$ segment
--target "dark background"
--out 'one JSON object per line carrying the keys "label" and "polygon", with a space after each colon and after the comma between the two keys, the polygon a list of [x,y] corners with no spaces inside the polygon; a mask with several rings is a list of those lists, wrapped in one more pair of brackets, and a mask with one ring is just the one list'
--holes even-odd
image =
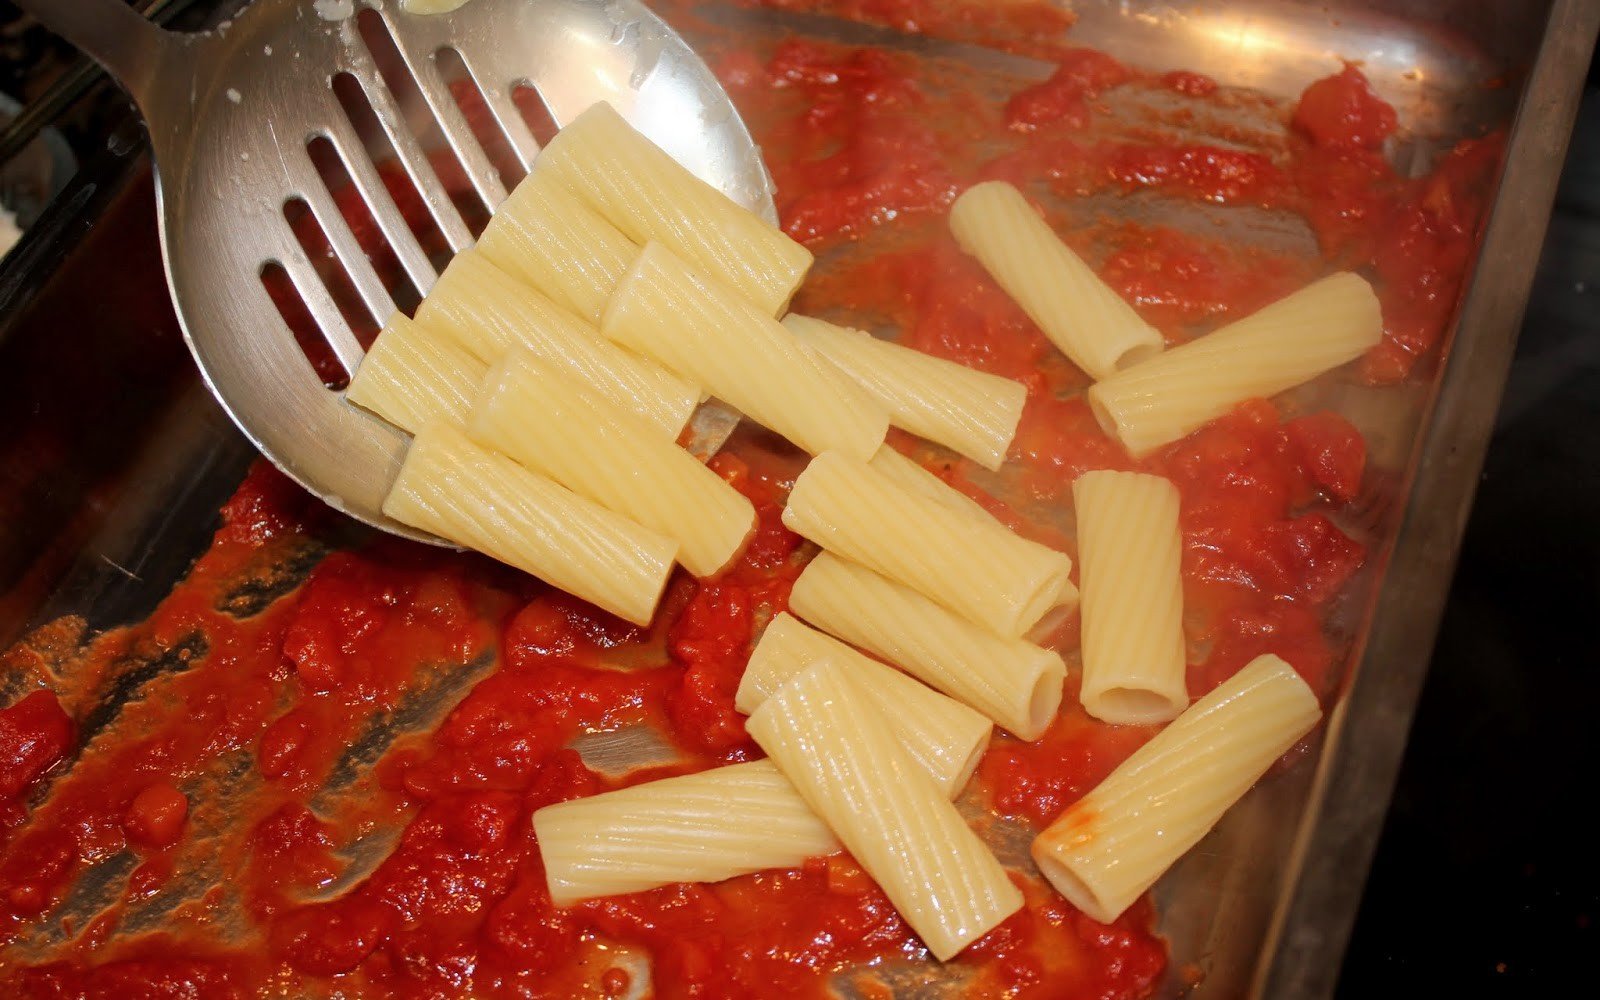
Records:
{"label": "dark background", "polygon": [[1564,170],[1561,187],[1404,765],[1345,962],[1339,997],[1600,996],[1600,978],[1593,961],[1600,901],[1600,833],[1590,818],[1600,756],[1595,714],[1600,688],[1595,636],[1600,620],[1600,90],[1594,68]]}

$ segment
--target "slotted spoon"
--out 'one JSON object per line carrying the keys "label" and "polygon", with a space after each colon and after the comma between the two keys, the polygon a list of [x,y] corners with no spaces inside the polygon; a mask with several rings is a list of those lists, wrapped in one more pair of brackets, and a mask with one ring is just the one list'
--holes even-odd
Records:
{"label": "slotted spoon", "polygon": [[262,269],[276,264],[286,273],[343,369],[353,375],[364,351],[285,218],[285,204],[300,198],[309,208],[375,326],[395,310],[395,301],[361,248],[307,150],[311,140],[328,139],[417,292],[427,292],[437,271],[389,195],[367,148],[332,87],[333,77],[344,72],[357,80],[387,140],[452,252],[471,246],[472,236],[363,38],[356,16],[379,18],[478,199],[491,211],[506,196],[506,186],[451,95],[438,55],[456,51],[525,173],[539,147],[513,100],[515,87],[531,84],[558,125],[603,99],[692,171],[769,220],[774,218],[770,183],[752,139],[714,77],[681,38],[636,0],[473,0],[452,13],[411,14],[393,0],[256,0],[233,21],[205,34],[175,34],[150,24],[119,0],[17,0],[17,4],[99,61],[132,94],[146,120],[153,148],[164,263],[178,318],[202,376],[238,426],[279,467],[326,502],[374,526],[418,540],[439,541],[382,515],[381,504],[403,457],[407,436],[324,386],[261,282]]}

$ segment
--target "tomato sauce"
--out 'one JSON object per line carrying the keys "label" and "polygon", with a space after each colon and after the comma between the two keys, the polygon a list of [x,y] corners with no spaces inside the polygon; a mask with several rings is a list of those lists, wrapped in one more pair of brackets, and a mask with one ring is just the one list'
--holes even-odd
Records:
{"label": "tomato sauce", "polygon": [[[878,888],[847,855],[708,885],[680,885],[561,908],[551,905],[529,816],[542,805],[759,755],[732,703],[751,646],[813,552],[779,518],[799,461],[740,437],[710,465],[755,504],[759,528],[739,563],[713,581],[675,577],[651,628],[630,625],[483,558],[351,534],[339,519],[262,462],[223,509],[213,544],[149,620],[93,639],[64,667],[25,641],[4,662],[38,688],[0,712],[0,939],[17,947],[0,967],[7,995],[62,997],[346,992],[406,996],[630,996],[649,979],[659,997],[821,996],[831,981],[923,961],[921,945]],[[1143,469],[1169,477],[1180,490],[1190,694],[1202,695],[1261,652],[1280,654],[1331,699],[1344,651],[1329,621],[1372,541],[1345,526],[1364,493],[1365,442],[1345,418],[1254,401],[1152,455],[1135,460],[1099,428],[1080,396],[1086,381],[944,232],[943,210],[966,185],[997,176],[1022,183],[1057,227],[1173,343],[1239,317],[1333,268],[1359,268],[1380,291],[1387,330],[1359,377],[1391,383],[1437,357],[1501,145],[1495,136],[1463,143],[1422,178],[1400,177],[1380,155],[1396,119],[1353,66],[1311,86],[1291,114],[1288,138],[1259,151],[1100,129],[1108,94],[1131,85],[1212,101],[1217,82],[1188,72],[1148,78],[1097,52],[1040,41],[1068,23],[1053,7],[886,0],[778,3],[768,6],[824,9],[908,31],[969,38],[1056,61],[1048,79],[1018,82],[996,103],[942,90],[934,70],[902,53],[789,40],[764,51],[712,40],[705,49],[769,155],[783,227],[823,259],[796,305],[894,329],[912,347],[1023,381],[1030,394],[998,500],[974,486],[981,472],[947,456],[918,456],[1022,531],[1071,549],[1070,535],[1032,515],[1066,504],[1072,479],[1091,468]],[[1083,916],[1037,881],[1019,877],[1028,905],[953,961],[974,997],[1147,997],[1171,973],[1148,900],[1107,926]],[[1156,731],[1099,724],[1077,708],[1075,672],[1060,716],[1038,742],[997,735],[969,794],[993,824],[1043,825],[1084,794]],[[1144,195],[1297,214],[1312,228],[1317,258],[1276,255],[1161,224],[1071,219],[1062,197]],[[84,870],[130,858],[121,898],[46,956],[31,944]],[[639,728],[658,734],[666,750],[651,767],[616,774],[581,755],[585,738]],[[216,886],[150,934],[136,932],[182,871]],[[1079,623],[1069,615],[1050,638],[1070,653]],[[374,720],[425,720],[391,741]],[[118,684],[137,695],[96,707]]]}

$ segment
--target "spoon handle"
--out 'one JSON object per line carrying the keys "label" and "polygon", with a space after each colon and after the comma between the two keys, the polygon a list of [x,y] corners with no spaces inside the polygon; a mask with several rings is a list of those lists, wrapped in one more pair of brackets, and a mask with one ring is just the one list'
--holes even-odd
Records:
{"label": "spoon handle", "polygon": [[31,14],[44,26],[67,40],[100,63],[134,98],[143,111],[161,69],[165,55],[173,46],[174,36],[146,19],[122,0],[15,0],[18,7]]}

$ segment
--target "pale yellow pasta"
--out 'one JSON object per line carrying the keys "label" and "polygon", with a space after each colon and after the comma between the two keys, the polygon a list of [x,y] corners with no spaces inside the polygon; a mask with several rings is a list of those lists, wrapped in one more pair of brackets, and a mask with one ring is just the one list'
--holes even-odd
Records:
{"label": "pale yellow pasta", "polygon": [[1077,518],[1078,562],[1081,586],[1081,646],[1083,666],[1080,700],[1088,714],[1112,724],[1149,724],[1170,721],[1188,706],[1181,564],[1182,540],[1179,523],[1179,492],[1171,482],[1159,476],[1119,471],[1094,471],[1081,475],[1072,485]]}
{"label": "pale yellow pasta", "polygon": [[771,318],[782,312],[812,263],[811,253],[780,230],[698,178],[634,129],[608,104],[598,102],[563,128],[537,158],[534,171],[552,174],[635,243],[661,242],[697,270],[722,282]]}
{"label": "pale yellow pasta", "polygon": [[835,451],[815,457],[797,480],[782,516],[786,526],[831,552],[860,563],[915,590],[1003,637],[1022,635],[1059,601],[1072,566],[1068,556],[1015,534],[1000,525],[902,488],[865,462]]}
{"label": "pale yellow pasta", "polygon": [[783,319],[784,325],[860,385],[888,412],[893,425],[949,448],[992,470],[1001,465],[1019,424],[1027,390],[1020,382],[983,372],[821,320],[792,313]]}
{"label": "pale yellow pasta", "polygon": [[810,628],[786,612],[774,616],[751,654],[734,701],[738,710],[748,715],[789,680],[818,660],[833,659],[848,669],[875,706],[889,719],[898,737],[919,765],[925,768],[946,796],[955,796],[965,786],[987,746],[992,729],[990,721],[981,714],[833,638]]}
{"label": "pale yellow pasta", "polygon": [[761,760],[663,779],[541,808],[534,813],[533,822],[552,902],[559,907],[595,897],[642,891],[675,882],[713,882],[764,869],[796,867],[808,858],[837,852],[838,841],[770,760]]}
{"label": "pale yellow pasta", "polygon": [[489,365],[514,347],[523,347],[559,368],[566,376],[581,381],[638,413],[660,429],[660,434],[675,441],[702,398],[700,387],[662,368],[659,364],[622,349],[599,335],[596,329],[526,285],[502,272],[473,249],[457,254],[415,313],[418,323],[454,341]]}
{"label": "pale yellow pasta", "polygon": [[1195,703],[1051,824],[1033,843],[1032,854],[1046,878],[1075,906],[1099,922],[1112,922],[1162,875],[1171,864],[1197,843],[1279,757],[1306,735],[1321,717],[1317,698],[1291,666],[1273,655],[1263,655]]}
{"label": "pale yellow pasta", "polygon": [[531,171],[497,209],[475,248],[504,272],[527,283],[590,324],[597,325],[606,302],[640,248],[547,171]]}
{"label": "pale yellow pasta", "polygon": [[955,807],[894,737],[887,718],[877,709],[848,669],[825,659],[789,681],[748,719],[747,730],[883,891],[937,959],[948,959],[1022,907],[1023,897],[993,855],[966,824]]}
{"label": "pale yellow pasta", "polygon": [[[982,521],[1005,527],[1003,522],[976,500],[951,485],[932,472],[886,443],[875,455],[869,465],[904,489],[940,503],[954,510],[968,513]],[[1078,589],[1069,578],[1063,578],[1060,589],[1052,602],[1056,605],[1074,605],[1078,599]]]}
{"label": "pale yellow pasta", "polygon": [[755,509],[748,499],[686,451],[667,440],[644,420],[584,385],[568,379],[541,359],[521,349],[507,354],[485,379],[466,426],[470,436],[587,498],[680,542],[678,561],[693,575],[704,577],[720,571],[738,555],[755,527]]}
{"label": "pale yellow pasta", "polygon": [[957,198],[950,211],[950,226],[963,250],[977,258],[993,278],[1010,295],[1069,359],[1097,380],[1162,352],[1164,338],[1063,242],[1013,185],[993,180],[973,186]]}
{"label": "pale yellow pasta", "polygon": [[473,396],[486,371],[486,364],[451,341],[434,335],[397,312],[390,318],[367,353],[346,392],[347,398],[412,434],[430,420],[440,419],[457,425],[465,421]]}
{"label": "pale yellow pasta", "polygon": [[904,586],[825,551],[808,565],[791,589],[789,609],[810,624],[891,663],[939,691],[975,709],[1021,739],[1037,739],[1055,718],[1062,698],[1065,668],[1059,654],[1020,639],[1001,638],[971,623]]}
{"label": "pale yellow pasta", "polygon": [[525,571],[622,618],[642,625],[649,624],[677,554],[677,542],[578,496],[554,482],[472,442],[460,431],[437,420],[419,429],[383,507],[384,513],[402,522],[472,548]]}
{"label": "pale yellow pasta", "polygon": [[1383,324],[1379,303],[1368,283],[1353,273],[1339,273],[1318,281],[1238,321],[1124,371],[1092,387],[1087,394],[1091,408],[1105,432],[1115,435],[1133,454],[1140,455],[1186,435],[1245,400],[1275,395],[1357,358],[1381,340]]}
{"label": "pale yellow pasta", "polygon": [[968,513],[982,521],[1004,527],[1003,523],[977,501],[954,487],[913,459],[905,455],[887,443],[878,450],[869,463],[871,467],[907,491],[938,502],[954,510]]}
{"label": "pale yellow pasta", "polygon": [[704,387],[708,392],[812,454],[836,448],[865,460],[878,448],[887,431],[889,417],[843,375],[820,366],[780,323],[724,287],[692,269],[660,243],[647,244],[607,305],[601,330],[618,344],[644,355]]}

